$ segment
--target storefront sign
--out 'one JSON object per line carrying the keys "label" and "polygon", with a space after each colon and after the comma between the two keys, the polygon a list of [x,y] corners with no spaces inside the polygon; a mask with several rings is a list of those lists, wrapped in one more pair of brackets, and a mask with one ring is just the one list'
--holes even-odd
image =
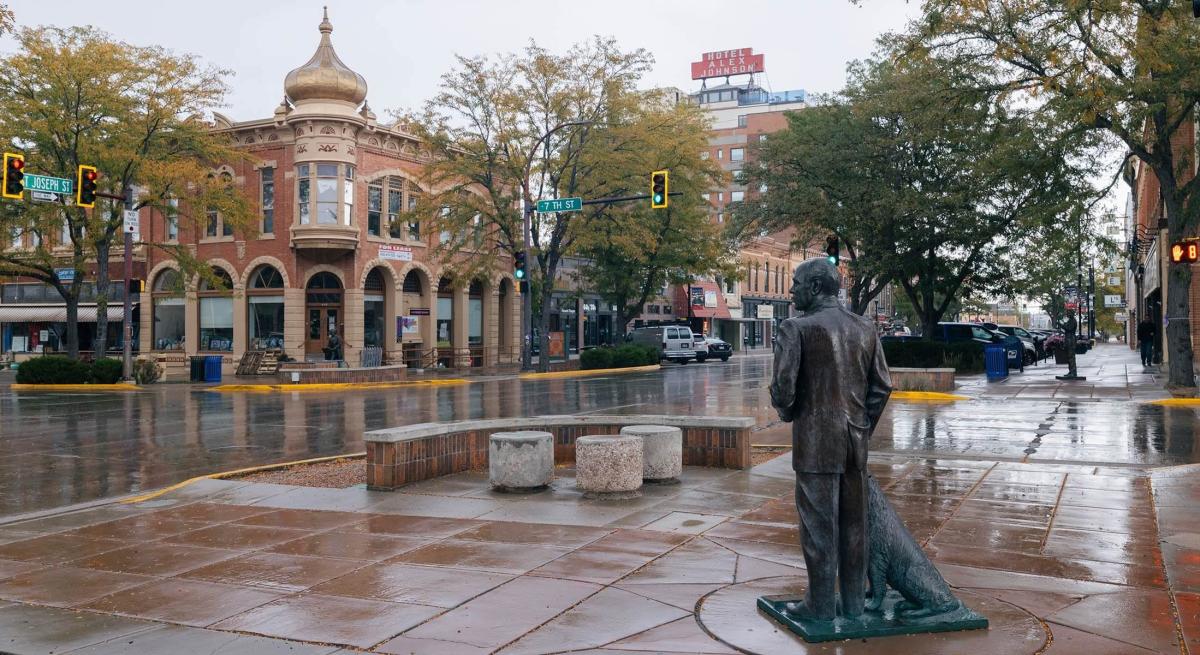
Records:
{"label": "storefront sign", "polygon": [[756,307],[756,318],[761,319],[774,319],[774,309],[773,305],[763,304]]}
{"label": "storefront sign", "polygon": [[715,77],[725,77],[733,75],[760,73],[764,71],[764,54],[753,54],[752,48],[740,48],[740,49],[710,52],[702,54],[701,61],[691,63],[692,79],[703,79]]}
{"label": "storefront sign", "polygon": [[407,317],[401,316],[396,316],[398,341],[402,335],[415,335],[419,333],[419,319],[411,316]]}
{"label": "storefront sign", "polygon": [[704,291],[702,287],[697,287],[693,286],[689,288],[689,301],[692,306],[697,307],[704,306]]}
{"label": "storefront sign", "polygon": [[412,261],[413,257],[411,248],[397,245],[384,244],[379,246],[379,258],[383,260],[404,261]]}
{"label": "storefront sign", "polygon": [[410,308],[409,313],[410,316],[429,316],[431,311],[427,308]]}
{"label": "storefront sign", "polygon": [[1104,301],[1105,307],[1120,307],[1124,306],[1124,297],[1120,295],[1106,294],[1104,297]]}

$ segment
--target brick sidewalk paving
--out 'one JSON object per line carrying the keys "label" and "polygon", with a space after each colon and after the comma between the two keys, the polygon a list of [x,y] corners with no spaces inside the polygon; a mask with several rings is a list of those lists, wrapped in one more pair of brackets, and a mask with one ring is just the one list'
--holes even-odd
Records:
{"label": "brick sidewalk paving", "polygon": [[[803,576],[787,456],[743,472],[688,468],[682,485],[647,487],[643,497],[629,501],[587,501],[577,494],[568,468],[547,493],[524,496],[494,495],[478,473],[441,478],[391,494],[227,481],[205,481],[140,506],[110,505],[0,527],[0,621],[0,649],[17,653],[322,653],[364,650],[385,653],[735,653],[708,633],[727,634],[730,619],[700,601],[711,593],[784,576]],[[1194,652],[1200,652],[1200,541],[1197,485],[1177,467],[1153,478],[1140,469],[873,456],[872,468],[903,518],[967,602],[993,608],[991,631],[848,642],[843,652],[964,653],[1181,653],[1180,634]],[[786,641],[794,653],[831,653],[835,646],[810,646],[779,633],[750,606],[733,614],[734,627]]]}

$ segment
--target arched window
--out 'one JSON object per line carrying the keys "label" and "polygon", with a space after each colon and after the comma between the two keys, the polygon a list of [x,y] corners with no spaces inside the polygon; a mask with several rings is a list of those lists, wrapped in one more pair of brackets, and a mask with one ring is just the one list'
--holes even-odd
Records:
{"label": "arched window", "polygon": [[179,271],[167,268],[160,272],[152,282],[151,290],[153,323],[151,330],[152,346],[154,350],[183,350],[186,332],[184,289]]}
{"label": "arched window", "polygon": [[247,291],[248,315],[248,331],[250,348],[256,350],[283,349],[284,314],[283,277],[274,266],[264,265],[259,267],[252,273]]}
{"label": "arched window", "polygon": [[373,347],[384,345],[384,338],[386,307],[385,286],[383,271],[380,267],[375,267],[368,274],[364,282],[364,346]]}
{"label": "arched window", "polygon": [[202,276],[198,287],[200,340],[199,347],[200,351],[229,352],[233,350],[233,315],[232,280],[230,274],[221,267],[212,267],[212,276]]}

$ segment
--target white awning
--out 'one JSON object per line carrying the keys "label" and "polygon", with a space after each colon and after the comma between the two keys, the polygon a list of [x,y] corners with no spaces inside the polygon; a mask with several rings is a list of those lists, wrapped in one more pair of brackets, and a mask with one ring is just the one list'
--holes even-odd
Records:
{"label": "white awning", "polygon": [[[65,304],[0,304],[0,323],[26,323],[30,322],[65,323],[67,319],[67,310]],[[97,305],[92,303],[78,305],[78,322],[89,322],[93,323],[97,321]],[[109,305],[107,309],[108,321],[123,321],[123,304]]]}

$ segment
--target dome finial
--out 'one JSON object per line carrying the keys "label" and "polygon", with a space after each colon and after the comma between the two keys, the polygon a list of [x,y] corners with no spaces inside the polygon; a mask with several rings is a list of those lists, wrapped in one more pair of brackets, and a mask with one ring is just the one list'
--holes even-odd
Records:
{"label": "dome finial", "polygon": [[333,28],[328,16],[327,6],[323,6],[323,19],[319,26],[319,31],[324,34],[328,34],[331,33]]}
{"label": "dome finial", "polygon": [[286,95],[293,103],[310,99],[340,100],[352,103],[356,106],[366,98],[367,88],[365,80],[341,61],[334,50],[330,35],[333,29],[326,6],[319,28],[321,35],[317,50],[306,64],[288,73],[284,83]]}

